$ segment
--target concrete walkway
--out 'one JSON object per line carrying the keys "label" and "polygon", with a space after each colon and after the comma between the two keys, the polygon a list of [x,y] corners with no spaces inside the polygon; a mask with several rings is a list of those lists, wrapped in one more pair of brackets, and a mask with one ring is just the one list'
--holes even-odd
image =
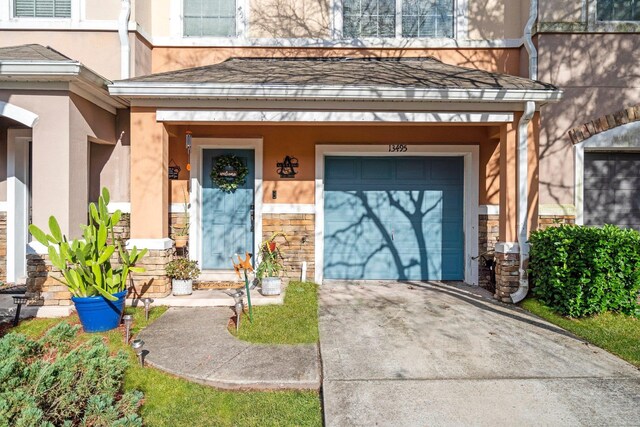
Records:
{"label": "concrete walkway", "polygon": [[[305,389],[318,390],[320,386],[320,365],[318,357],[318,349],[315,344],[305,345],[271,345],[251,344],[237,339],[228,332],[227,327],[228,322],[233,313],[230,308],[182,308],[172,307],[163,315],[140,333],[138,338],[144,339],[146,351],[145,362],[162,370],[193,381],[225,389],[255,389],[262,390],[285,389]],[[242,322],[249,321],[243,317]]]}
{"label": "concrete walkway", "polygon": [[519,309],[497,303],[476,293],[477,288],[424,284],[365,285],[325,284],[320,289],[320,329],[325,420],[327,426],[487,426],[640,425],[640,375],[638,369],[607,352],[583,342],[564,331]]}

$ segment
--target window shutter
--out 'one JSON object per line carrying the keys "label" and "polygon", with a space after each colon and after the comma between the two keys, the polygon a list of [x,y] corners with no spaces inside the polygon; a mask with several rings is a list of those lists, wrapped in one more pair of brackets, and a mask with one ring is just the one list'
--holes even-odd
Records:
{"label": "window shutter", "polygon": [[14,0],[14,16],[16,17],[57,18],[67,18],[71,17],[71,0]]}

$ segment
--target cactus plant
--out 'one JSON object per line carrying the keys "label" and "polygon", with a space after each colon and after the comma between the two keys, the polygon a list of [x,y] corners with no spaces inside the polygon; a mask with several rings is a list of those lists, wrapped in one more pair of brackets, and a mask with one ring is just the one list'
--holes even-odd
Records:
{"label": "cactus plant", "polygon": [[[52,265],[61,270],[63,278],[56,279],[68,287],[73,296],[80,297],[87,297],[100,295],[113,302],[118,299],[112,295],[125,290],[128,277],[130,272],[144,272],[144,268],[134,266],[147,253],[146,249],[139,251],[134,247],[130,252],[122,248],[121,242],[116,240],[113,227],[120,219],[122,214],[119,209],[110,215],[107,209],[110,197],[107,188],[103,189],[97,205],[91,203],[89,209],[90,217],[88,225],[82,225],[83,233],[83,238],[70,241],[62,233],[57,220],[52,215],[49,220],[50,235],[34,225],[30,225],[29,230],[33,237],[40,243],[48,248],[48,254]],[[112,266],[111,257],[117,251],[120,257],[118,265]],[[111,242],[107,241],[110,234]]]}

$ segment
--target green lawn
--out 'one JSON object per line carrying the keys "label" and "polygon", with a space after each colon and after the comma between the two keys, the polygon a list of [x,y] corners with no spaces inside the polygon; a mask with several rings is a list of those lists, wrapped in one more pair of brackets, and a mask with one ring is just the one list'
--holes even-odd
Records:
{"label": "green lawn", "polygon": [[[289,391],[279,392],[237,392],[223,391],[183,380],[150,367],[141,368],[137,362],[135,354],[130,347],[123,345],[123,330],[116,330],[101,334],[113,352],[124,348],[129,352],[131,362],[125,380],[126,390],[135,389],[144,392],[144,400],[141,412],[145,425],[150,426],[276,426],[322,426],[321,404],[318,393]],[[47,330],[61,321],[66,321],[73,324],[79,323],[77,315],[64,319],[35,319],[21,322],[19,326],[4,332],[20,332],[33,337],[40,337]],[[127,308],[127,313],[134,315],[133,335],[138,332],[147,325],[143,309]],[[154,320],[166,311],[166,307],[153,307],[150,314],[150,321]],[[80,333],[77,340],[86,340],[96,335]]]}
{"label": "green lawn", "polygon": [[[317,285],[309,282],[292,282],[287,286],[283,305],[260,306],[253,308],[253,323],[248,322],[248,317],[243,317],[238,337],[243,340],[257,343],[278,344],[294,344],[315,343],[319,340],[318,327],[318,310]],[[235,336],[235,328],[230,330]]]}
{"label": "green lawn", "polygon": [[622,314],[607,313],[596,316],[576,319],[561,316],[534,298],[529,298],[521,304],[523,308],[556,325],[571,332],[581,338],[606,350],[639,367],[640,367],[640,320],[635,317]]}

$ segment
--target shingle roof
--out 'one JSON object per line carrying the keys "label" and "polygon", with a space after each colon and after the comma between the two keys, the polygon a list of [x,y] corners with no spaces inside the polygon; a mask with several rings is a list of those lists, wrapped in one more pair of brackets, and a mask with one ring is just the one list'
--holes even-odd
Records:
{"label": "shingle roof", "polygon": [[0,48],[0,61],[52,61],[75,62],[74,60],[47,46],[47,47],[37,44],[26,44],[24,45],[5,47]]}
{"label": "shingle roof", "polygon": [[446,64],[434,58],[386,58],[382,59],[362,58],[232,58],[222,63],[138,77],[121,82],[158,83],[200,83],[268,85],[317,86],[406,87],[424,88],[499,89],[558,90],[555,86],[521,77]]}

